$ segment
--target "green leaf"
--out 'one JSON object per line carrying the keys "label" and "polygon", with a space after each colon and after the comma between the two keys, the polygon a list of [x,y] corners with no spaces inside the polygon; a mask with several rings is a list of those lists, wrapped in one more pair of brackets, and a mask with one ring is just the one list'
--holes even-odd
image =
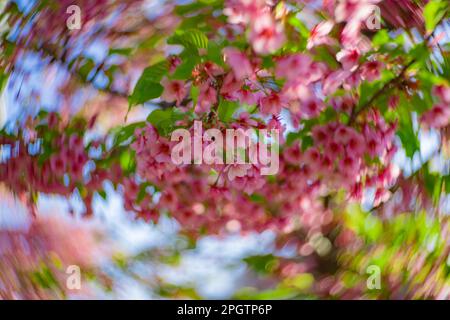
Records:
{"label": "green leaf", "polygon": [[117,54],[118,55],[128,56],[132,53],[134,49],[132,48],[111,48],[109,51],[109,55]]}
{"label": "green leaf", "polygon": [[312,137],[310,136],[304,136],[302,139],[301,147],[302,151],[306,151],[306,150],[314,145],[314,142]]}
{"label": "green leaf", "polygon": [[131,138],[134,134],[136,129],[145,126],[145,122],[136,122],[120,128],[115,135],[115,140],[114,145],[119,145]]}
{"label": "green leaf", "polygon": [[428,48],[424,43],[420,43],[410,50],[409,55],[416,61],[414,65],[415,68],[420,68],[423,63],[428,59],[430,52]]}
{"label": "green leaf", "polygon": [[177,44],[182,46],[189,50],[193,50],[203,48],[205,49],[208,48],[208,39],[204,33],[199,30],[195,29],[191,29],[185,31],[179,30],[172,36],[167,40],[167,44]]}
{"label": "green leaf", "polygon": [[319,46],[315,48],[316,54],[313,59],[318,62],[325,62],[330,68],[335,69],[340,67],[340,66],[335,58],[335,56],[331,54],[329,50],[327,50],[327,48],[323,46]]}
{"label": "green leaf", "polygon": [[103,198],[105,200],[107,199],[107,195],[105,190],[100,190],[97,192],[99,196]]}
{"label": "green leaf", "polygon": [[198,87],[193,85],[191,87],[190,93],[192,100],[194,106],[197,105],[198,98],[200,91]]}
{"label": "green leaf", "polygon": [[204,7],[204,4],[200,2],[195,2],[185,5],[180,5],[175,8],[174,12],[179,15],[182,16],[183,16],[190,13],[194,11],[196,11]]}
{"label": "green leaf", "polygon": [[449,174],[443,177],[443,178],[445,186],[445,192],[446,194],[450,194],[450,176]]}
{"label": "green leaf", "polygon": [[95,62],[91,59],[89,58],[84,61],[83,65],[79,68],[78,72],[81,78],[86,82],[89,77],[89,75],[92,70],[95,66]]}
{"label": "green leaf", "polygon": [[444,15],[446,10],[448,6],[448,0],[444,1],[438,0],[432,0],[425,6],[423,14],[424,16],[426,29],[428,32],[432,32],[435,28]]}
{"label": "green leaf", "polygon": [[430,172],[428,167],[424,167],[423,170],[423,175],[426,189],[428,193],[431,197],[435,205],[438,205],[439,201],[440,201],[442,192],[446,186],[445,187],[446,181],[444,181],[449,179],[444,176],[443,178],[439,173],[431,172]]}
{"label": "green leaf", "polygon": [[58,287],[58,283],[53,273],[46,265],[42,263],[39,269],[31,274],[31,277],[34,282],[42,288],[48,289],[52,288],[56,288]]}
{"label": "green leaf", "polygon": [[223,49],[222,45],[220,45],[214,42],[209,42],[208,45],[208,51],[206,57],[208,60],[213,62],[217,64],[217,65],[224,66],[224,61],[222,53],[222,49]]}
{"label": "green leaf", "polygon": [[399,129],[397,130],[397,134],[401,141],[402,145],[405,150],[406,154],[409,158],[412,158],[416,152],[420,150],[420,142],[418,138],[417,132],[414,131],[414,126],[411,114],[411,110],[410,101],[403,95],[401,95],[399,104],[395,111],[396,117],[399,121]]}
{"label": "green leaf", "polygon": [[123,171],[128,172],[129,172],[133,165],[134,161],[134,155],[132,150],[125,150],[120,156],[120,164]]}
{"label": "green leaf", "polygon": [[[385,84],[389,82],[394,76],[391,72],[387,71],[384,71],[382,75],[382,79],[378,81],[371,82],[365,81],[361,84],[360,89],[359,107],[363,106],[364,105],[369,102],[376,93],[383,88]],[[377,100],[373,102],[376,104]]]}
{"label": "green leaf", "polygon": [[271,254],[266,254],[268,255],[260,255],[250,256],[243,259],[253,270],[259,273],[269,273],[277,266],[278,260],[275,256]]}
{"label": "green leaf", "polygon": [[164,89],[163,88],[159,83],[151,82],[144,82],[146,83],[141,83],[135,87],[135,91],[134,89],[132,96],[129,98],[129,102],[130,106],[134,106],[159,97],[162,93]]}
{"label": "green leaf", "polygon": [[185,16],[192,13],[205,8],[206,7],[210,7],[214,5],[214,4],[219,1],[213,0],[200,0],[184,5],[178,5],[174,10],[175,13],[184,18],[186,18]]}
{"label": "green leaf", "polygon": [[143,72],[136,85],[132,94],[129,98],[129,103],[130,107],[143,103],[149,100],[157,98],[161,95],[163,91],[163,87],[161,86],[160,82],[163,77],[168,71],[168,65],[167,61],[163,61],[146,68]]}
{"label": "green leaf", "polygon": [[176,121],[183,119],[183,115],[177,112],[173,107],[169,109],[163,110],[159,109],[155,110],[148,116],[147,121],[149,122],[156,128],[160,135],[166,136],[174,130]]}
{"label": "green leaf", "polygon": [[218,111],[218,115],[220,120],[224,122],[228,122],[231,121],[234,113],[239,107],[239,103],[235,101],[221,100],[219,104]]}
{"label": "green leaf", "polygon": [[297,29],[302,37],[308,40],[310,33],[306,25],[296,16],[292,16],[288,19],[288,23]]}
{"label": "green leaf", "polygon": [[412,158],[416,152],[420,150],[420,142],[418,138],[411,125],[401,124],[399,129],[397,133],[402,143],[402,146],[405,150],[407,157]]}
{"label": "green leaf", "polygon": [[181,64],[177,67],[173,75],[172,74],[172,78],[176,79],[180,79],[182,80],[190,78],[192,74],[192,71],[197,64],[198,62],[197,56],[187,59],[183,60]]}
{"label": "green leaf", "polygon": [[376,33],[372,40],[372,43],[374,47],[381,47],[387,44],[391,41],[391,39],[387,30],[383,29]]}
{"label": "green leaf", "polygon": [[298,131],[300,132],[289,132],[287,136],[286,142],[287,146],[291,146],[296,140],[301,139],[304,135],[302,131]]}

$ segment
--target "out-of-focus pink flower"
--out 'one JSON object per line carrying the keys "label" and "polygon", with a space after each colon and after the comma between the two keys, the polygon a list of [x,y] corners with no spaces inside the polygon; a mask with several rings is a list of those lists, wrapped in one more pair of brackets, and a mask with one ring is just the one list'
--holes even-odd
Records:
{"label": "out-of-focus pink flower", "polygon": [[300,163],[302,159],[302,152],[301,152],[299,144],[295,144],[295,145],[289,147],[285,149],[283,153],[283,157],[288,161],[288,163],[296,165],[300,164]]}
{"label": "out-of-focus pink flower", "polygon": [[343,87],[345,90],[351,90],[351,89],[356,87],[359,86],[360,82],[362,81],[361,76],[361,72],[358,70],[352,72],[345,80]]}
{"label": "out-of-focus pink flower", "polygon": [[261,12],[266,4],[266,0],[227,0],[225,3],[225,7],[223,11],[226,16],[228,16],[228,22],[232,24],[246,24],[250,22],[256,16]]}
{"label": "out-of-focus pink flower", "polygon": [[421,122],[427,126],[433,128],[439,129],[447,126],[450,122],[450,106],[442,103],[436,105],[430,110],[424,113],[421,117]]}
{"label": "out-of-focus pink flower", "polygon": [[335,110],[349,114],[352,110],[356,104],[357,100],[354,96],[347,94],[348,95],[333,97],[329,100],[331,104]]}
{"label": "out-of-focus pink flower", "polygon": [[361,74],[362,78],[367,81],[371,82],[379,79],[381,74],[381,71],[383,67],[383,63],[382,63],[378,61],[372,61],[364,64],[361,68],[362,69]]}
{"label": "out-of-focus pink flower", "polygon": [[361,22],[368,18],[373,11],[373,6],[382,0],[338,0],[338,4],[335,10],[335,17],[337,22],[349,21],[353,20],[354,21],[359,21]]}
{"label": "out-of-focus pink flower", "polygon": [[386,202],[391,197],[391,193],[390,191],[383,188],[378,188],[375,193],[374,202],[373,204],[375,207],[380,205],[382,203]]}
{"label": "out-of-focus pink flower", "polygon": [[344,70],[338,70],[328,75],[324,82],[323,87],[323,91],[325,95],[331,95],[336,92],[336,91],[350,75],[351,73],[350,71]]}
{"label": "out-of-focus pink flower", "polygon": [[177,56],[173,55],[168,58],[169,64],[169,72],[171,73],[175,72],[176,68],[181,64],[181,59]]}
{"label": "out-of-focus pink flower", "polygon": [[316,46],[318,46],[324,44],[331,44],[333,43],[333,39],[327,35],[333,30],[334,24],[330,21],[324,21],[315,26],[311,31],[310,36],[307,43],[307,49],[311,49]]}
{"label": "out-of-focus pink flower", "polygon": [[341,33],[340,37],[340,41],[344,47],[355,47],[359,46],[362,40],[361,33],[362,23],[359,21],[355,20],[351,20],[351,21],[347,23]]}
{"label": "out-of-focus pink flower", "polygon": [[435,94],[443,103],[450,104],[450,87],[448,86],[442,85],[438,85],[433,88],[433,94]]}
{"label": "out-of-focus pink flower", "polygon": [[339,167],[342,172],[344,176],[354,176],[354,175],[359,168],[359,159],[351,155],[347,155],[339,162]]}
{"label": "out-of-focus pink flower", "polygon": [[[291,81],[286,83],[283,89],[283,94],[287,99],[292,100],[299,100],[303,102],[304,102],[310,99],[314,98],[313,88],[309,85],[306,85],[299,81]],[[297,108],[291,104],[291,110],[294,112],[298,111],[299,107]]]}
{"label": "out-of-focus pink flower", "polygon": [[282,107],[286,106],[287,103],[282,95],[276,92],[271,92],[269,95],[260,99],[260,105],[261,111],[263,114],[270,115],[278,115],[281,111]]}
{"label": "out-of-focus pink flower", "polygon": [[325,104],[320,100],[316,98],[315,98],[307,100],[303,103],[300,104],[301,112],[309,118],[311,118],[315,117],[319,115],[321,111],[325,109]]}
{"label": "out-of-focus pink flower", "polygon": [[313,147],[311,148],[309,148],[304,154],[303,158],[306,164],[308,164],[311,168],[316,169],[320,167],[321,154],[317,148]]}
{"label": "out-of-focus pink flower", "polygon": [[243,83],[243,82],[238,80],[233,72],[229,72],[225,77],[222,85],[220,90],[220,94],[225,98],[229,100],[236,100],[236,92],[242,87]]}
{"label": "out-of-focus pink flower", "polygon": [[365,150],[365,142],[363,136],[355,131],[350,131],[350,133],[345,145],[346,150],[348,154],[356,156],[362,156]]}
{"label": "out-of-focus pink flower", "polygon": [[201,85],[200,89],[200,93],[198,99],[197,105],[195,107],[195,112],[198,113],[202,113],[207,112],[210,110],[211,106],[217,102],[217,93],[213,86],[208,82],[208,81]]}
{"label": "out-of-focus pink flower", "polygon": [[277,60],[276,68],[275,73],[277,77],[281,78],[285,78],[291,80],[302,81],[311,69],[312,65],[312,59],[308,56],[304,54],[297,54],[285,56]]}
{"label": "out-of-focus pink flower", "polygon": [[304,80],[306,84],[312,83],[313,82],[320,81],[324,77],[328,70],[328,66],[324,63],[318,62],[313,62],[310,66],[310,67],[306,76]]}
{"label": "out-of-focus pink flower", "polygon": [[164,90],[161,96],[161,99],[167,102],[171,102],[176,101],[177,105],[179,105],[186,95],[187,91],[186,87],[184,82],[180,80],[169,80],[166,76],[161,82],[162,87],[163,86]]}
{"label": "out-of-focus pink flower", "polygon": [[383,152],[384,145],[380,136],[376,131],[367,127],[365,129],[366,149],[367,153],[372,157],[375,157],[381,155],[382,150]]}
{"label": "out-of-focus pink flower", "polygon": [[351,49],[344,49],[337,53],[336,57],[337,61],[341,62],[342,65],[345,70],[352,70],[357,67],[360,56],[360,52],[357,48],[353,48]]}
{"label": "out-of-focus pink flower", "polygon": [[246,78],[250,78],[254,73],[253,68],[249,60],[245,54],[237,49],[232,47],[228,47],[223,50],[225,61],[231,67],[237,80],[242,80]]}
{"label": "out-of-focus pink flower", "polygon": [[258,123],[257,122],[256,120],[252,119],[250,114],[247,112],[243,112],[239,115],[238,119],[239,123],[243,124],[245,128],[246,126],[250,127],[256,127]]}
{"label": "out-of-focus pink flower", "polygon": [[253,165],[249,164],[231,164],[230,166],[229,164],[227,171],[228,179],[231,181],[235,180],[237,176],[238,177],[243,177],[247,175],[247,172],[251,167]]}
{"label": "out-of-focus pink flower", "polygon": [[315,142],[319,144],[325,144],[331,137],[331,136],[328,132],[325,127],[321,126],[317,126],[313,128],[312,132],[312,136]]}
{"label": "out-of-focus pink flower", "polygon": [[275,21],[272,15],[268,12],[263,12],[252,21],[251,26],[250,37],[249,39],[252,44],[253,48],[256,53],[263,54],[269,54],[273,53],[278,50],[282,46],[285,41],[285,37],[282,24]]}
{"label": "out-of-focus pink flower", "polygon": [[250,88],[242,87],[242,88],[235,92],[234,96],[241,102],[246,104],[248,105],[252,105],[257,104],[264,95],[265,94],[258,90],[253,90]]}

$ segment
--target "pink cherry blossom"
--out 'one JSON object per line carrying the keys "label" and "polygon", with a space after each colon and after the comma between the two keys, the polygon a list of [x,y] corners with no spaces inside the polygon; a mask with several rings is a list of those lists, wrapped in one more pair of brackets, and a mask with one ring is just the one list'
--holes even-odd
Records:
{"label": "pink cherry blossom", "polygon": [[217,93],[213,86],[208,82],[208,81],[201,85],[200,89],[200,93],[198,97],[198,101],[196,106],[195,107],[195,112],[198,113],[203,113],[208,112],[215,103],[217,103]]}
{"label": "pink cherry blossom", "polygon": [[242,80],[246,78],[250,78],[254,74],[254,70],[249,60],[245,54],[237,49],[232,47],[228,47],[223,50],[225,61],[232,69],[237,80]]}
{"label": "pink cherry blossom", "polygon": [[351,155],[347,155],[340,161],[339,166],[341,171],[342,169],[343,174],[347,176],[354,176],[354,175],[359,168],[359,160],[355,157]]}
{"label": "pink cherry blossom", "polygon": [[336,57],[337,61],[341,62],[342,65],[344,69],[348,70],[352,70],[357,67],[360,56],[360,52],[357,48],[354,48],[350,49],[344,49],[337,53]]}
{"label": "pink cherry blossom", "polygon": [[438,85],[433,88],[433,93],[443,102],[447,104],[450,104],[450,87],[448,86],[442,85]]}
{"label": "pink cherry blossom", "polygon": [[350,75],[351,74],[349,71],[343,70],[338,70],[328,75],[324,82],[323,87],[323,93],[327,96],[332,94],[336,92],[336,91],[344,82]]}
{"label": "pink cherry blossom", "polygon": [[224,13],[228,18],[228,22],[232,24],[247,24],[258,15],[258,13],[262,11],[265,5],[265,0],[226,0],[225,3]]}
{"label": "pink cherry blossom", "polygon": [[361,75],[364,80],[371,82],[379,79],[381,75],[381,70],[384,64],[378,61],[372,61],[364,64],[362,67]]}
{"label": "pink cherry blossom", "polygon": [[301,111],[306,117],[311,118],[318,116],[322,110],[323,111],[325,109],[325,105],[321,100],[317,99],[310,99],[301,104],[301,108],[300,106]]}
{"label": "pink cherry blossom", "polygon": [[[285,78],[288,80],[296,80],[296,81],[300,80],[304,77],[309,73],[312,66],[312,59],[308,56],[304,54],[296,54],[294,55],[289,55],[284,57],[277,60],[277,64],[275,72],[276,76],[280,78]],[[318,66],[315,67],[318,68]]]}
{"label": "pink cherry blossom", "polygon": [[373,157],[379,156],[383,150],[383,144],[379,142],[381,142],[381,138],[379,134],[372,129],[367,127],[366,126],[365,133],[366,145],[366,149],[369,155]]}
{"label": "pink cherry blossom", "polygon": [[283,107],[286,106],[286,102],[283,96],[280,94],[276,92],[271,92],[269,95],[260,99],[260,105],[261,111],[263,114],[270,115],[278,115]]}
{"label": "pink cherry blossom", "polygon": [[227,175],[229,180],[232,181],[236,179],[236,177],[243,177],[247,175],[247,171],[251,168],[251,165],[249,164],[232,164],[227,167]]}
{"label": "pink cherry blossom", "polygon": [[325,127],[321,126],[317,126],[313,128],[312,133],[312,137],[313,137],[315,142],[319,144],[324,144],[328,142],[331,137],[331,134],[327,131]]}
{"label": "pink cherry blossom", "polygon": [[161,99],[165,101],[170,102],[176,101],[177,105],[179,105],[186,95],[187,91],[187,90],[183,81],[179,80],[170,80],[166,77],[161,81],[162,87],[163,85],[164,90],[161,96]]}
{"label": "pink cherry blossom", "polygon": [[299,144],[295,144],[295,145],[289,147],[285,149],[283,155],[287,162],[291,164],[296,165],[300,164],[300,163],[302,159],[302,153]]}
{"label": "pink cherry blossom", "polygon": [[364,153],[365,147],[365,143],[364,139],[362,135],[356,132],[352,132],[349,137],[347,142],[345,146],[347,153],[348,154],[354,156],[360,156]]}
{"label": "pink cherry blossom", "polygon": [[269,54],[273,53],[278,50],[282,46],[285,41],[285,37],[282,24],[276,22],[271,14],[267,12],[263,12],[254,19],[251,23],[251,27],[249,39],[256,53],[263,54]]}
{"label": "pink cherry blossom", "polygon": [[329,45],[333,43],[332,37],[328,37],[334,26],[334,24],[330,21],[324,21],[315,26],[311,31],[310,36],[307,43],[307,49],[309,50],[316,46],[322,45],[325,44]]}
{"label": "pink cherry blossom", "polygon": [[335,10],[335,16],[337,22],[350,21],[352,20],[357,21],[363,21],[369,17],[373,10],[373,5],[381,1],[382,0],[339,0]]}
{"label": "pink cherry blossom", "polygon": [[450,122],[450,105],[441,104],[437,104],[430,110],[426,112],[422,115],[420,119],[422,123],[429,127],[434,128],[443,128],[447,126]]}
{"label": "pink cherry blossom", "polygon": [[225,98],[229,100],[235,100],[237,99],[236,92],[241,89],[243,85],[242,81],[239,81],[234,74],[235,73],[229,72],[225,77],[222,86],[220,90],[220,94]]}

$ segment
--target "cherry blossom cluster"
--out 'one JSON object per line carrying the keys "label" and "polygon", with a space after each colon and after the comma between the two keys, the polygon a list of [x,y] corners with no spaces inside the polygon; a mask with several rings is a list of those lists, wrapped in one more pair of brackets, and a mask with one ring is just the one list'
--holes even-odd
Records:
{"label": "cherry blossom cluster", "polygon": [[[94,192],[101,190],[104,181],[118,181],[122,174],[121,168],[116,163],[109,168],[103,168],[94,165],[94,160],[89,155],[89,149],[101,146],[101,141],[93,141],[87,148],[83,140],[86,124],[78,123],[76,120],[67,124],[62,123],[55,113],[51,113],[42,120],[36,119],[28,123],[18,136],[2,136],[0,141],[1,151],[0,174],[0,182],[5,182],[11,191],[27,200],[30,205],[30,209],[34,212],[33,197],[37,192],[69,196],[77,189],[81,190],[81,195],[85,203],[87,216],[92,214],[91,202]],[[82,136],[77,132],[82,132]]]}
{"label": "cherry blossom cluster", "polygon": [[243,29],[249,27],[248,40],[252,45],[255,52],[259,54],[265,54],[272,53],[279,49],[283,44],[285,40],[285,35],[283,29],[283,24],[279,21],[277,21],[272,11],[272,7],[267,5],[265,0],[248,1],[246,0],[228,0],[225,5],[224,13],[228,18],[228,22]]}
{"label": "cherry blossom cluster", "polygon": [[[277,128],[282,134],[286,129],[281,120],[283,110],[287,111],[295,128],[301,129],[306,121],[316,121],[309,136],[314,142],[314,146],[303,149],[297,140],[291,145],[284,144],[281,156],[280,172],[272,178],[262,177],[254,165],[213,166],[204,164],[200,166],[176,166],[170,158],[174,144],[150,125],[135,132],[136,140],[132,147],[136,152],[137,173],[140,178],[156,186],[156,199],[148,203],[151,210],[168,211],[187,228],[205,228],[209,231],[231,223],[245,230],[250,223],[257,230],[266,227],[291,230],[303,215],[309,220],[311,211],[315,212],[314,222],[327,221],[326,209],[321,216],[322,198],[328,194],[342,189],[346,190],[350,198],[362,201],[367,187],[376,189],[375,205],[389,198],[388,187],[392,186],[400,171],[390,162],[397,149],[394,140],[397,123],[387,123],[377,110],[369,110],[358,121],[348,124],[338,119],[323,124],[318,121],[325,111],[332,109],[337,116],[342,113],[351,117],[357,107],[358,96],[354,89],[363,81],[371,82],[380,79],[384,64],[370,55],[365,62],[362,56],[371,49],[364,46],[360,32],[352,34],[354,41],[342,41],[343,47],[336,51],[336,59],[341,68],[333,69],[324,63],[314,61],[313,55],[304,53],[276,55],[274,67],[264,67],[261,58],[251,52],[263,54],[276,52],[277,46],[272,45],[279,42],[275,18],[267,18],[272,24],[260,34],[263,40],[251,37],[252,52],[230,46],[223,49],[223,56],[228,68],[223,68],[209,61],[197,65],[192,73],[192,78],[186,81],[171,79],[170,75],[161,81],[164,89],[161,99],[175,103],[187,116],[177,124],[193,131],[193,121],[187,114],[191,112],[206,125],[223,131],[227,128]],[[249,25],[252,35],[257,27],[252,22],[255,15],[272,15],[263,2],[236,1],[227,3],[225,11],[230,23]],[[336,20],[361,25],[367,16],[356,16],[351,13],[365,11],[360,6],[370,6],[371,2],[348,2],[348,6],[342,6],[345,1],[336,8]],[[237,113],[231,123],[224,123],[216,116],[220,100],[237,101],[243,105],[254,106],[253,111]],[[322,44],[336,46],[330,34],[335,22],[329,21],[316,26],[308,42],[309,49]],[[190,86],[198,87],[199,94],[194,104],[189,98]],[[181,57],[170,57],[171,73],[182,61]],[[235,208],[228,217],[218,208]],[[131,209],[136,193],[126,201]],[[263,202],[254,201],[251,194],[263,197]]]}
{"label": "cherry blossom cluster", "polygon": [[[372,105],[360,111],[358,89],[360,84],[378,81],[389,62],[388,57],[371,52],[370,41],[361,33],[377,0],[356,1],[352,0],[325,1],[323,7],[330,17],[312,29],[306,44],[308,52],[298,53],[279,51],[287,40],[283,29],[285,10],[265,1],[232,0],[225,3],[224,13],[235,37],[245,36],[252,46],[243,48],[231,43],[222,50],[223,66],[203,58],[194,68],[189,78],[181,80],[172,76],[186,57],[173,55],[168,58],[169,71],[160,82],[163,88],[160,100],[173,104],[184,116],[175,125],[194,133],[194,122],[200,120],[206,129],[214,128],[222,132],[230,128],[248,130],[277,129],[281,136],[280,170],[275,176],[264,177],[257,164],[226,164],[176,165],[171,157],[175,144],[166,133],[158,132],[157,125],[147,124],[136,131],[130,148],[134,153],[135,171],[122,181],[125,199],[125,208],[147,219],[156,220],[161,213],[169,212],[191,231],[219,232],[223,229],[260,230],[273,227],[279,230],[291,230],[299,225],[329,223],[329,213],[322,200],[329,195],[344,189],[349,199],[363,201],[367,188],[375,189],[375,206],[389,199],[389,189],[395,182],[400,170],[390,163],[397,149],[395,142],[397,123],[387,121]],[[33,191],[68,194],[77,188],[83,189],[83,199],[89,204],[95,192],[101,190],[103,181],[110,179],[119,182],[122,174],[117,166],[102,168],[101,162],[90,159],[81,134],[65,131],[50,142],[48,158],[29,154],[26,142],[2,141],[11,146],[11,157],[2,165],[1,181],[9,181],[11,189],[18,193]],[[442,86],[434,89],[441,102],[421,117],[422,122],[441,128],[448,124],[448,87]],[[219,118],[220,102],[238,102],[239,108],[227,122]],[[317,61],[315,55],[318,47],[326,47],[334,58],[337,66]],[[288,143],[285,122],[291,122],[295,130],[309,129],[300,138]],[[398,96],[393,96],[389,103],[392,109],[398,104]],[[96,169],[84,173],[91,162]],[[272,65],[263,59],[271,53]],[[190,96],[193,88],[199,93],[196,97]],[[203,57],[206,49],[200,49],[199,54]],[[312,141],[312,146],[305,143],[308,139]],[[211,143],[203,142],[205,148]]]}

